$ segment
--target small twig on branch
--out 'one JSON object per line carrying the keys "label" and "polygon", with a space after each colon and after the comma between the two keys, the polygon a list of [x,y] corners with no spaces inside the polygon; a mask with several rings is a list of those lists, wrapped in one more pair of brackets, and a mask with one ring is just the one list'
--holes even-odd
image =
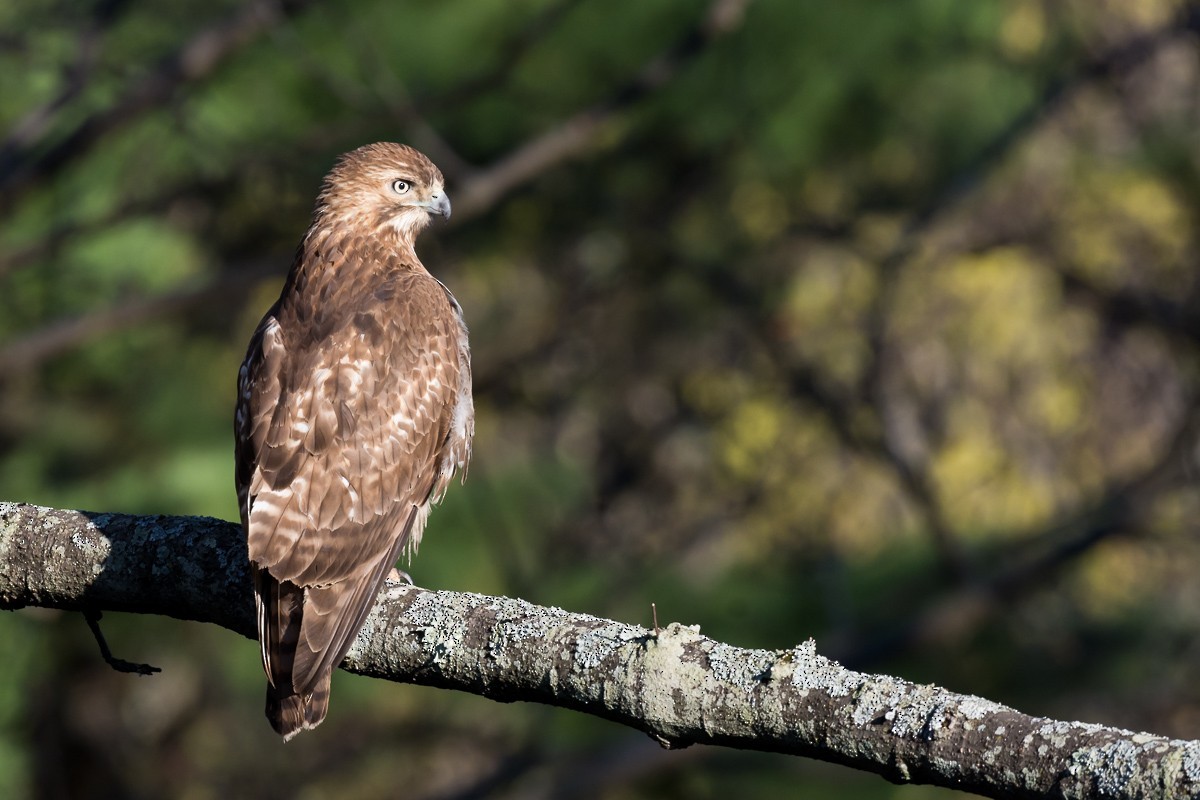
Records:
{"label": "small twig on branch", "polygon": [[160,672],[161,669],[148,664],[130,662],[114,657],[98,624],[102,618],[102,612],[92,609],[84,610],[84,617],[99,647],[102,657],[106,663],[116,671],[140,675],[149,675]]}

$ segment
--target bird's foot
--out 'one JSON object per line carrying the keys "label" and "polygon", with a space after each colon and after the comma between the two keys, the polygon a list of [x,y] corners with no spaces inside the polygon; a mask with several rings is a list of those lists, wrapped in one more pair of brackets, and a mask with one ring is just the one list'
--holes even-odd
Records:
{"label": "bird's foot", "polygon": [[406,572],[393,567],[390,571],[386,579],[387,583],[396,582],[404,583],[408,585],[415,585],[411,576]]}

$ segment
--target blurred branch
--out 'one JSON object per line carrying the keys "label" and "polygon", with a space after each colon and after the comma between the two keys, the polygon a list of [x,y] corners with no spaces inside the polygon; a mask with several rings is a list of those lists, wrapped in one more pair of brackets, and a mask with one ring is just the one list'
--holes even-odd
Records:
{"label": "blurred branch", "polygon": [[178,315],[201,306],[226,300],[232,296],[240,296],[254,283],[284,272],[273,264],[248,266],[223,273],[217,278],[202,285],[188,287],[161,294],[136,298],[122,304],[55,322],[11,341],[0,348],[0,375],[31,370],[41,363],[101,336],[145,324],[156,319]]}
{"label": "blurred branch", "polygon": [[[857,391],[844,395],[823,385],[816,371],[805,365],[795,364],[775,330],[766,327],[757,334],[773,359],[784,371],[794,394],[811,399],[824,413],[843,444],[886,465],[925,517],[926,524],[941,556],[943,569],[961,585],[972,584],[975,569],[942,512],[940,500],[923,464],[906,457],[888,435],[888,393],[884,386],[884,373],[891,360],[886,330],[900,267],[913,255],[926,232],[976,188],[1037,125],[1087,85],[1128,72],[1180,37],[1200,34],[1200,2],[1185,5],[1168,23],[1087,59],[1046,84],[1038,96],[936,188],[911,216],[896,242],[878,263],[879,287],[867,316],[867,337],[871,356]],[[725,297],[736,299],[753,308],[762,308],[761,298],[740,273],[719,272],[706,275]],[[851,397],[867,397],[878,421],[878,426],[853,425],[857,413]],[[1146,323],[1164,325],[1175,321],[1173,317],[1156,318],[1149,313],[1140,314]],[[1122,304],[1123,311],[1146,311],[1127,302]],[[1070,289],[1081,288],[1064,279]]]}
{"label": "blurred branch", "polygon": [[[175,198],[211,191],[226,182],[203,179],[167,188],[155,194],[125,203],[97,218],[66,223],[49,230],[40,239],[0,254],[0,275],[47,256],[67,238],[99,230],[128,217],[168,207]],[[429,99],[427,104],[440,108],[468,102],[503,81],[533,43],[578,4],[581,0],[563,0],[542,10],[501,49],[497,66],[467,79],[443,94]],[[96,51],[95,41],[101,28],[109,26],[128,0],[104,0],[94,13],[96,22],[80,35],[80,62],[68,73],[68,84],[58,98],[30,112],[11,131],[7,140],[0,145],[0,153],[21,148],[31,155],[36,141],[46,130],[50,114],[77,96],[82,87],[77,76],[84,71],[84,57]],[[376,76],[378,94],[394,118],[407,121],[413,128],[413,143],[433,157],[447,175],[457,177],[470,171],[447,145],[439,147],[440,138],[418,112],[397,81],[385,59],[372,47],[368,53],[375,56],[370,65]],[[357,108],[365,119],[377,116],[377,107],[366,105],[367,93],[336,79],[326,67],[317,72],[317,65],[293,31],[275,26],[271,32],[299,56],[299,64],[326,83],[348,105]],[[309,158],[352,135],[340,130],[336,135],[322,137],[296,153],[276,146],[270,152],[248,151],[240,162],[230,166],[229,174],[238,174],[249,164],[275,163],[288,168],[300,159]],[[374,44],[367,36],[363,41],[368,45]]]}
{"label": "blurred branch", "polygon": [[71,238],[106,230],[125,219],[142,214],[160,213],[177,199],[195,191],[207,188],[213,184],[199,182],[185,188],[173,187],[163,192],[129,201],[113,208],[96,217],[56,224],[37,239],[5,251],[0,251],[0,279],[16,270],[57,254]]}
{"label": "blurred branch", "polygon": [[58,112],[80,96],[90,82],[95,64],[100,52],[103,33],[121,16],[128,4],[128,0],[101,0],[92,11],[92,18],[77,35],[73,48],[75,60],[66,70],[63,87],[52,99],[30,111],[13,126],[5,140],[0,145],[0,161],[6,153],[29,147],[42,137],[52,124]]}
{"label": "blurred branch", "polygon": [[1098,318],[1115,327],[1136,325],[1149,327],[1171,337],[1194,345],[1200,342],[1200,309],[1196,308],[1200,299],[1195,296],[1195,288],[1190,287],[1182,293],[1179,299],[1171,299],[1149,291],[1141,290],[1101,288],[1079,273],[1059,267],[1058,274],[1065,294],[1093,307]]}
{"label": "blurred branch", "polygon": [[[505,702],[528,701],[581,711],[642,730],[668,748],[704,743],[813,757],[880,774],[896,782],[931,783],[1000,798],[1076,797],[1093,798],[1189,797],[1200,790],[1200,744],[1100,726],[1031,717],[993,702],[895,678],[853,672],[817,654],[813,641],[776,651],[735,648],[700,635],[697,628],[673,623],[657,634],[644,628],[511,599],[388,584],[343,666],[349,671],[373,677],[465,691]],[[73,610],[151,613],[215,623],[250,637],[255,629],[245,544],[237,525],[209,518],[96,514],[0,502],[0,608],[35,606]]]}
{"label": "blurred branch", "polygon": [[513,71],[535,45],[543,41],[568,14],[581,4],[581,0],[559,0],[542,8],[517,31],[502,43],[494,60],[441,94],[415,99],[411,97],[389,56],[381,50],[375,38],[365,35],[360,38],[366,48],[364,53],[369,59],[368,68],[374,93],[394,119],[407,124],[411,144],[429,155],[453,185],[463,181],[477,168],[465,160],[428,120],[428,112],[461,106],[504,85],[510,78]]}
{"label": "blurred branch", "polygon": [[1163,48],[1182,37],[1200,35],[1200,2],[1191,2],[1183,6],[1171,20],[1159,27],[1106,50],[1069,69],[1045,85],[1040,94],[935,190],[909,221],[897,244],[881,263],[885,271],[892,271],[912,254],[921,234],[979,184],[1030,131],[1082,89],[1098,81],[1110,80],[1143,64]]}
{"label": "blurred branch", "polygon": [[[43,148],[20,129],[0,145],[0,210],[10,210],[21,195],[59,172],[69,164],[86,154],[108,134],[129,124],[151,110],[170,100],[181,87],[208,77],[231,55],[280,21],[303,10],[312,0],[258,0],[248,4],[237,16],[201,31],[147,75],[130,86],[113,103],[81,120],[50,145]],[[39,133],[46,125],[40,124],[35,127]]]}
{"label": "blurred branch", "polygon": [[[1160,458],[1140,475],[1108,490],[1089,507],[1029,538],[1030,545],[1020,549],[1024,551],[988,575],[943,596],[906,624],[889,623],[887,631],[855,644],[846,643],[833,647],[850,663],[858,665],[872,664],[901,652],[929,646],[939,646],[981,626],[985,620],[1008,609],[1016,597],[1051,583],[1053,577],[1099,544],[1119,535],[1131,535],[1164,489],[1192,482],[1192,454],[1200,443],[1200,411],[1183,417]],[[1194,397],[1185,407],[1197,408]]]}
{"label": "blurred branch", "polygon": [[512,72],[520,63],[533,46],[542,42],[567,15],[581,4],[581,0],[558,0],[546,6],[536,14],[518,31],[501,45],[494,61],[465,79],[445,94],[429,99],[429,104],[439,109],[455,107],[483,94],[496,90],[503,86]]}
{"label": "blurred branch", "polygon": [[633,78],[614,92],[611,98],[591,106],[513,150],[505,157],[469,177],[456,191],[454,222],[460,222],[475,217],[492,207],[499,198],[550,168],[592,146],[620,115],[647,95],[667,84],[687,62],[704,52],[709,44],[739,27],[750,0],[715,0],[704,15],[671,46],[648,62]]}

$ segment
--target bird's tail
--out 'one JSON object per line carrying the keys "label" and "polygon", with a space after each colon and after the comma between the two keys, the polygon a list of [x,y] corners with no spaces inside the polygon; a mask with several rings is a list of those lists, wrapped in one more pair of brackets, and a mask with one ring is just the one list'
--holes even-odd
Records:
{"label": "bird's tail", "polygon": [[326,672],[319,678],[315,687],[311,693],[305,694],[290,693],[283,694],[268,683],[266,698],[266,716],[274,730],[287,742],[302,730],[315,728],[323,721],[328,711],[332,672]]}

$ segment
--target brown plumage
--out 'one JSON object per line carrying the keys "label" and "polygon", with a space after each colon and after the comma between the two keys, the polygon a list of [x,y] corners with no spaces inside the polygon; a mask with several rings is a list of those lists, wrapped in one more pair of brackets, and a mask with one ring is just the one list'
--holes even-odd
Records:
{"label": "brown plumage", "polygon": [[403,551],[417,549],[430,506],[440,500],[455,472],[468,466],[474,425],[467,332],[460,307],[446,288],[430,275],[414,253],[414,239],[433,214],[450,216],[440,171],[420,152],[400,144],[378,143],[344,154],[326,178],[313,217],[281,294],[256,329],[240,372],[235,422],[237,491],[254,575],[262,660],[268,679],[266,714],[284,740],[323,721],[327,711],[331,675],[348,651],[390,569]]}

